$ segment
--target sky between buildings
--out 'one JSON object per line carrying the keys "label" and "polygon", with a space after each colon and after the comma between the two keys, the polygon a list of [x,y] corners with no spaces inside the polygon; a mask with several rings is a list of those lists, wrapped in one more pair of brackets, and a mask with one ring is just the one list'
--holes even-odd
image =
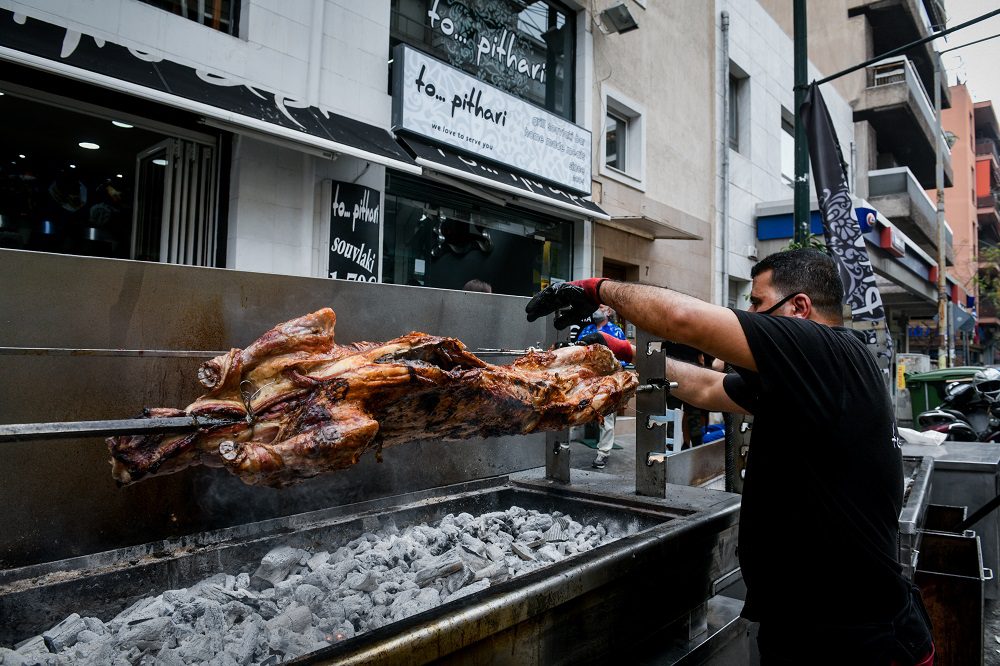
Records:
{"label": "sky between buildings", "polygon": [[[993,100],[995,108],[1000,107],[1000,36],[994,39],[946,53],[941,58],[948,72],[950,85],[960,81],[965,83],[974,101]],[[1000,34],[1000,14],[958,31],[936,41],[935,46],[941,51]],[[945,8],[948,19],[948,27],[952,27],[1000,7],[1000,0],[945,0]]]}

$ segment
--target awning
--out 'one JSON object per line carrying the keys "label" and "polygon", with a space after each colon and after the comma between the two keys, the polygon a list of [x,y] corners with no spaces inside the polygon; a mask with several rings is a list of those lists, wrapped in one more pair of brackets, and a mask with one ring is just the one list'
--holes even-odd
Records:
{"label": "awning", "polygon": [[415,156],[415,162],[427,170],[479,185],[501,193],[512,203],[520,203],[525,200],[550,206],[585,217],[606,220],[610,219],[609,215],[594,203],[546,184],[533,180],[494,163],[488,163],[462,155],[443,147],[432,145],[411,136],[404,136],[398,138]]}
{"label": "awning", "polygon": [[292,99],[241,80],[225,78],[214,73],[198,70],[166,59],[157,54],[123,46],[7,10],[0,10],[0,58],[202,115],[238,132],[241,128],[318,149],[322,152],[347,154],[414,174],[422,173],[387,130]]}

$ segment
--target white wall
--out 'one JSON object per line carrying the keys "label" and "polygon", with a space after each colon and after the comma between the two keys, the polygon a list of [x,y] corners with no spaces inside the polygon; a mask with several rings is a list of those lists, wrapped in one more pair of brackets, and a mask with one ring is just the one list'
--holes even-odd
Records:
{"label": "white wall", "polygon": [[320,206],[320,189],[325,179],[356,183],[383,191],[386,171],[382,166],[346,156],[333,160],[317,157],[254,139],[238,136],[234,142],[227,244],[227,268],[250,271],[321,277],[326,276],[328,233],[324,236],[326,211]]}
{"label": "white wall", "polygon": [[[3,2],[6,8],[57,25],[166,58],[191,67],[254,84],[297,100],[318,99],[320,107],[388,128],[390,113],[386,65],[389,43],[389,0],[243,0],[243,33],[236,38],[136,0],[24,0]],[[309,90],[309,62],[312,52],[321,56],[317,90]]]}
{"label": "white wall", "polygon": [[[715,149],[721,166],[723,149],[728,151],[730,162],[729,238],[728,247],[730,276],[749,281],[753,260],[748,258],[745,247],[756,246],[755,205],[760,202],[793,199],[793,189],[781,180],[781,107],[795,114],[794,95],[793,42],[756,0],[719,0],[716,5],[717,59],[715,92],[717,100]],[[729,59],[749,74],[749,146],[738,152],[723,145],[723,96],[728,86],[728,70],[722,56],[721,11],[729,11]],[[821,89],[836,129],[846,161],[851,162],[851,145],[855,138],[851,106],[842,99],[832,85],[823,85]],[[720,212],[715,254],[717,266],[722,266],[722,221]],[[718,209],[722,211],[723,184],[720,170],[717,179],[719,196]],[[721,303],[722,283],[716,278],[715,301]],[[811,63],[809,69],[809,80],[823,78]],[[810,198],[815,199],[814,187],[810,181]],[[737,299],[737,305],[742,307],[743,299]]]}

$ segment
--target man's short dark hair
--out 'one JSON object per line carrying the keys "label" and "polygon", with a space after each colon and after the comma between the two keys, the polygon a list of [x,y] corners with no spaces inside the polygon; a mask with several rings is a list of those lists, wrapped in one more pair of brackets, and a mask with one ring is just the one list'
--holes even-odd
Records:
{"label": "man's short dark hair", "polygon": [[804,248],[777,252],[766,257],[751,268],[752,279],[765,271],[772,271],[771,284],[783,296],[798,292],[809,295],[814,308],[824,315],[840,320],[843,314],[842,306],[844,295],[843,287],[836,263],[830,256],[818,250],[810,248]]}
{"label": "man's short dark hair", "polygon": [[463,285],[463,290],[468,291],[492,293],[492,288],[490,284],[484,281],[477,279],[471,279]]}

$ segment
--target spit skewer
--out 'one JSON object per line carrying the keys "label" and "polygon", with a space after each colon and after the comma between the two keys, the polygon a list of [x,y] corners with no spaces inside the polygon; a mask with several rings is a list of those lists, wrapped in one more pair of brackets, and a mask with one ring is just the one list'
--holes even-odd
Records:
{"label": "spit skewer", "polygon": [[143,418],[130,419],[66,422],[33,423],[0,425],[0,442],[14,442],[46,439],[98,437],[139,434],[157,434],[183,432],[203,428],[231,425],[240,421],[194,416]]}

